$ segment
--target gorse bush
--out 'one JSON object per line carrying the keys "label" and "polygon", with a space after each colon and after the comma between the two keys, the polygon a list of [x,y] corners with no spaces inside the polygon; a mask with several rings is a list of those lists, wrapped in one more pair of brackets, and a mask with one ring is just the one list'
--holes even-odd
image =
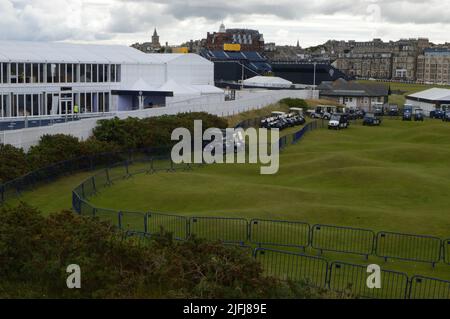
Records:
{"label": "gorse bush", "polygon": [[[315,289],[306,284],[296,283],[285,283],[273,278],[264,276],[260,265],[242,248],[230,247],[193,238],[185,242],[175,242],[171,235],[162,231],[151,239],[130,238],[119,232],[110,225],[92,218],[81,217],[70,212],[63,212],[44,217],[34,208],[22,204],[17,207],[0,209],[0,242],[0,298],[200,298],[303,298],[344,297],[324,290]],[[68,289],[66,285],[67,276],[66,269],[69,264],[78,264],[81,269],[81,289]]]}
{"label": "gorse bush", "polygon": [[174,115],[166,115],[142,119],[133,118],[129,118],[122,120],[117,118],[106,120],[100,120],[98,126],[94,129],[93,134],[97,140],[116,144],[124,150],[152,147],[162,147],[172,144],[171,137],[172,131],[177,128],[186,128],[193,132],[195,120],[201,120],[203,124],[204,129],[215,127],[225,129],[228,125],[226,120],[207,113],[185,113]]}
{"label": "gorse bush", "polygon": [[[84,156],[89,156],[101,153],[110,153],[147,148],[151,148],[169,150],[172,144],[171,134],[174,129],[180,127],[188,128],[192,133],[194,126],[194,120],[202,120],[204,130],[210,127],[227,128],[227,121],[218,117],[205,113],[186,113],[175,115],[166,115],[158,117],[142,119],[130,118],[122,120],[117,118],[106,120],[100,120],[93,132],[93,136],[83,142],[72,136],[60,134],[42,136],[38,144],[31,147],[27,153],[22,150],[9,145],[0,145],[0,182],[4,183],[37,169],[42,168],[60,162]],[[110,163],[111,158],[104,158],[109,160]]]}

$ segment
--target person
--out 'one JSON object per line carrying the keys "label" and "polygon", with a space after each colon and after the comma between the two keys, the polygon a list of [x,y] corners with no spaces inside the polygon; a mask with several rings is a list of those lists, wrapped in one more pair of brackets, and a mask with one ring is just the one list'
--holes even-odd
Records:
{"label": "person", "polygon": [[77,120],[78,119],[79,109],[79,108],[78,104],[75,104],[74,107],[74,116]]}

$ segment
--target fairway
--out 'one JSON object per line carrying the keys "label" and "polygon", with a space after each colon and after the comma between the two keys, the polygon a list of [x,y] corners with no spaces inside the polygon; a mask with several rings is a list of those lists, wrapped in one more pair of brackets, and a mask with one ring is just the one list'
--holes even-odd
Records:
{"label": "fairway", "polygon": [[268,176],[259,175],[259,165],[213,165],[191,171],[166,174],[140,175],[116,183],[113,187],[105,189],[91,200],[95,205],[106,208],[173,213],[195,216],[215,216],[278,219],[358,227],[380,230],[450,237],[450,139],[450,125],[437,121],[427,121],[423,123],[407,123],[396,120],[385,120],[381,127],[367,127],[352,125],[349,130],[339,131],[319,130],[308,135],[300,144],[289,147],[283,151],[280,160],[281,167],[278,175]]}
{"label": "fairway", "polygon": [[[154,174],[138,174],[126,179],[117,179],[111,187],[104,188],[96,195],[89,199],[94,206],[105,208],[97,211],[97,216],[104,220],[117,221],[117,213],[108,209],[140,212],[165,213],[184,216],[225,217],[297,221],[312,225],[321,224],[365,228],[375,231],[386,231],[437,236],[443,238],[450,237],[450,150],[450,124],[439,121],[429,120],[422,123],[385,119],[380,127],[365,127],[360,124],[352,124],[349,129],[339,131],[320,129],[307,134],[302,141],[283,150],[280,157],[280,172],[275,175],[259,175],[260,165],[217,164],[195,168],[189,171],[161,172]],[[71,206],[70,193],[84,178],[95,174],[91,172],[63,178],[56,182],[25,194],[21,199],[37,206],[46,213]],[[377,263],[388,269],[404,272],[410,275],[418,274],[450,280],[450,266],[439,264],[433,269],[430,264],[389,260],[386,265],[382,258],[371,256],[366,260],[361,256],[338,253],[325,252],[324,256],[329,260],[339,260],[358,264]],[[123,221],[126,228],[143,231],[143,214],[125,214]],[[205,221],[207,226],[200,227],[197,233],[209,236],[219,228],[210,221]],[[184,229],[180,228],[176,217],[170,217],[166,225],[171,225],[171,231],[183,233]],[[301,224],[291,225],[281,228],[279,236],[284,236],[283,232],[292,233],[292,229],[301,229]],[[237,226],[232,226],[231,236],[241,237]],[[118,177],[123,176],[123,170],[112,169],[111,174]],[[300,242],[304,232],[299,232],[290,240]],[[149,230],[158,231],[159,225],[157,220]],[[129,169],[135,173],[143,168],[138,165]],[[307,254],[317,254],[316,250],[308,249]],[[298,248],[285,248],[298,253]],[[154,213],[152,218],[163,218]],[[168,164],[158,163],[163,168]]]}

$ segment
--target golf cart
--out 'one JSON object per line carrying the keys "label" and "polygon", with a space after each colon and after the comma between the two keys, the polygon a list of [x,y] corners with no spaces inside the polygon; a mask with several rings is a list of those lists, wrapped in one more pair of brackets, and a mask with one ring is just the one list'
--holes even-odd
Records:
{"label": "golf cart", "polygon": [[364,118],[363,121],[363,126],[379,126],[381,123],[381,119],[377,117],[376,116],[374,113],[366,113]]}
{"label": "golf cart", "polygon": [[445,113],[445,114],[442,119],[444,122],[450,122],[450,110],[447,110]]}
{"label": "golf cart", "polygon": [[424,121],[424,119],[423,110],[419,108],[414,110],[414,121]]}
{"label": "golf cart", "polygon": [[403,110],[403,115],[402,120],[405,121],[411,121],[412,119],[412,112],[413,108],[412,105],[406,104],[405,103]]}
{"label": "golf cart", "polygon": [[399,116],[399,109],[397,105],[390,105],[389,110],[389,116]]}
{"label": "golf cart", "polygon": [[328,129],[334,129],[339,130],[344,128],[348,128],[349,126],[348,116],[345,114],[333,113],[335,114],[332,114],[328,124]]}
{"label": "golf cart", "polygon": [[373,108],[375,116],[384,116],[384,104],[382,103],[374,103],[373,106]]}

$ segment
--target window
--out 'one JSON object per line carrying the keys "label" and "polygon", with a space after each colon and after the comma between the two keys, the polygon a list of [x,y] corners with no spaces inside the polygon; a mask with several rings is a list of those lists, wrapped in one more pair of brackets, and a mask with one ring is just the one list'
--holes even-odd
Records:
{"label": "window", "polygon": [[32,97],[32,110],[31,114],[34,116],[36,116],[40,115],[39,106],[40,108],[39,95],[37,94],[33,94]]}
{"label": "window", "polygon": [[114,65],[111,65],[110,76],[110,81],[112,82],[116,82],[116,65],[112,64]]}
{"label": "window", "polygon": [[25,96],[25,111],[24,115],[29,116],[33,114],[32,111],[32,95],[28,94],[26,95]]}
{"label": "window", "polygon": [[93,111],[92,108],[92,95],[93,94],[89,93],[84,94],[86,95],[86,105],[85,103],[86,108],[86,112],[91,113]]}
{"label": "window", "polygon": [[109,92],[105,93],[105,112],[109,112],[109,93],[107,93]]}
{"label": "window", "polygon": [[67,79],[66,77],[67,83],[71,83],[76,81],[74,81],[73,70],[73,65],[71,64],[67,64]]}
{"label": "window", "polygon": [[11,67],[10,65],[11,71],[11,83],[16,84],[14,83],[18,83],[17,67],[17,63],[11,63]]}
{"label": "window", "polygon": [[25,96],[26,95],[20,94],[18,95],[17,96],[18,100],[17,109],[17,116],[24,116],[25,114]]}
{"label": "window", "polygon": [[39,64],[32,64],[31,82],[32,83],[39,83]]}
{"label": "window", "polygon": [[0,68],[0,83],[8,83],[8,64],[6,63],[1,63]]}
{"label": "window", "polygon": [[25,81],[25,65],[23,63],[19,63],[18,66],[18,76],[19,82],[17,83],[24,83]]}
{"label": "window", "polygon": [[116,78],[116,82],[121,82],[121,65],[116,65],[116,69],[117,73]]}
{"label": "window", "polygon": [[92,65],[90,64],[86,64],[86,83],[91,83],[92,81]]}
{"label": "window", "polygon": [[6,117],[7,104],[7,100],[8,96],[6,95],[0,95],[0,117]]}
{"label": "window", "polygon": [[80,64],[80,82],[82,83],[86,82],[86,68],[85,64]]}
{"label": "window", "polygon": [[45,64],[41,63],[40,65],[39,63],[39,83],[45,83],[45,73],[46,69],[45,68]]}
{"label": "window", "polygon": [[92,73],[92,78],[94,83],[97,83],[98,81],[98,66],[97,64],[93,64]]}
{"label": "window", "polygon": [[79,66],[78,64],[74,64],[73,67],[72,74],[73,72],[73,82],[76,83],[74,82],[79,82],[78,74]]}
{"label": "window", "polygon": [[25,65],[25,83],[32,83],[32,64],[28,63],[26,64]]}

